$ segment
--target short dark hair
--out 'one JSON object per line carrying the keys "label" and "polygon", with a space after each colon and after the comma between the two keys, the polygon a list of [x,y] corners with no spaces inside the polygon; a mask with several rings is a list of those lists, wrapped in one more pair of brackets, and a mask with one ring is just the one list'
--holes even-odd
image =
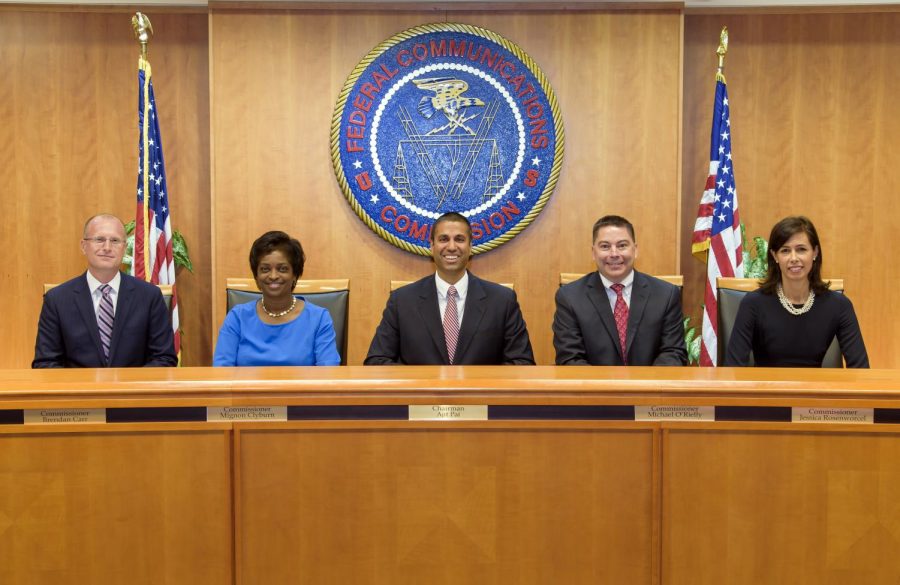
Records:
{"label": "short dark hair", "polygon": [[596,240],[597,234],[601,228],[610,226],[624,228],[628,231],[632,241],[636,243],[635,231],[633,225],[624,217],[616,215],[606,215],[597,220],[593,226],[592,235],[592,243]]}
{"label": "short dark hair", "polygon": [[451,211],[443,214],[435,220],[431,228],[430,239],[433,244],[435,235],[434,234],[439,224],[445,222],[456,222],[463,223],[466,227],[470,243],[472,240],[472,229],[468,219],[460,213],[455,211]]}
{"label": "short dark hair", "polygon": [[806,216],[789,216],[776,223],[773,227],[769,237],[768,248],[771,257],[767,259],[768,263],[767,274],[760,286],[760,291],[767,294],[774,294],[782,279],[780,267],[774,260],[775,254],[791,237],[799,233],[805,233],[814,249],[819,248],[808,276],[811,289],[815,292],[820,293],[828,291],[830,283],[823,281],[821,277],[821,269],[823,258],[823,254],[814,224]]}
{"label": "short dark hair", "polygon": [[255,240],[251,247],[249,258],[252,273],[255,279],[261,258],[277,250],[282,252],[287,258],[292,268],[295,278],[299,279],[302,275],[305,262],[305,255],[300,242],[281,231],[268,231]]}

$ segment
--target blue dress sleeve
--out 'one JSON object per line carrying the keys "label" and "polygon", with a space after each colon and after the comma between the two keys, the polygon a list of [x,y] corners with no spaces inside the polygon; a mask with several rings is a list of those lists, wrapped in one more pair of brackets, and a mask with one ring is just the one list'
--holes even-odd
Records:
{"label": "blue dress sleeve", "polygon": [[237,351],[241,336],[241,330],[240,321],[237,316],[235,308],[228,313],[219,333],[213,360],[213,366],[220,367],[237,366]]}
{"label": "blue dress sleeve", "polygon": [[315,333],[314,341],[315,366],[329,366],[340,365],[341,359],[336,347],[336,335],[332,319],[328,310],[323,309],[321,318],[319,319]]}

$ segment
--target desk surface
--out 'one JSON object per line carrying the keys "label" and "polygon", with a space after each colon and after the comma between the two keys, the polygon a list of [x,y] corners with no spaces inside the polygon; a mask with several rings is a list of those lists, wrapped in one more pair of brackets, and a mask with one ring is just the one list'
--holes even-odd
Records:
{"label": "desk surface", "polygon": [[614,367],[504,366],[347,366],[337,367],[88,369],[80,370],[0,370],[0,403],[39,399],[120,397],[137,399],[188,400],[279,395],[299,399],[383,398],[432,399],[436,396],[476,397],[488,401],[501,401],[513,394],[519,401],[593,400],[616,397],[721,398],[726,399],[824,397],[835,399],[900,400],[900,370],[848,370],[820,369]]}

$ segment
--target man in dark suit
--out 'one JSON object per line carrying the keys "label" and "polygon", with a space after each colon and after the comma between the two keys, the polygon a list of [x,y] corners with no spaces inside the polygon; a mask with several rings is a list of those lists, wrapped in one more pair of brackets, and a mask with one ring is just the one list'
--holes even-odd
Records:
{"label": "man in dark suit", "polygon": [[174,349],[173,332],[168,310],[158,287],[119,272],[125,249],[125,231],[122,222],[113,215],[97,215],[85,223],[81,248],[87,259],[88,269],[85,273],[46,292],[39,320],[33,368],[169,366],[178,365]]}
{"label": "man in dark suit", "polygon": [[679,287],[636,271],[632,267],[638,252],[633,227],[624,217],[611,215],[603,217],[594,224],[592,252],[598,270],[560,288],[556,295],[556,310],[553,323],[554,343],[557,365],[686,365],[687,359]]}
{"label": "man in dark suit", "polygon": [[471,255],[472,233],[468,220],[459,213],[451,212],[436,219],[431,232],[431,251],[437,272],[391,293],[365,360],[365,365],[398,364],[437,365],[476,365],[535,364],[527,330],[514,292],[509,288],[477,278],[466,270]]}

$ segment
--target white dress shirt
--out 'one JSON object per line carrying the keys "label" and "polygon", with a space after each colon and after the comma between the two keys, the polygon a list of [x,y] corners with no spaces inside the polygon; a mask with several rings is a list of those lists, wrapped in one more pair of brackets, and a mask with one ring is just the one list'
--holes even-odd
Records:
{"label": "white dress shirt", "polygon": [[[460,326],[462,322],[469,281],[468,272],[466,271],[460,280],[454,284],[458,295],[457,300],[457,313]],[[447,304],[447,296],[448,290],[451,285],[442,279],[436,272],[435,277],[441,320],[442,324]]]}
{"label": "white dress shirt", "polygon": [[[630,308],[630,298],[633,290],[634,270],[631,271],[620,283],[624,285],[622,293],[627,306]],[[615,283],[607,278],[601,273],[598,272],[607,294],[611,309],[615,314],[615,305],[617,298],[616,292],[610,288]]]}
{"label": "white dress shirt", "polygon": [[[89,289],[91,293],[95,315],[97,315],[99,310],[99,305],[102,295],[99,287],[103,284],[92,275],[90,271],[87,271],[87,281]],[[117,307],[118,293],[121,282],[121,274],[117,271],[114,277],[108,284],[111,288],[110,294],[113,307],[113,313],[114,315]]]}

